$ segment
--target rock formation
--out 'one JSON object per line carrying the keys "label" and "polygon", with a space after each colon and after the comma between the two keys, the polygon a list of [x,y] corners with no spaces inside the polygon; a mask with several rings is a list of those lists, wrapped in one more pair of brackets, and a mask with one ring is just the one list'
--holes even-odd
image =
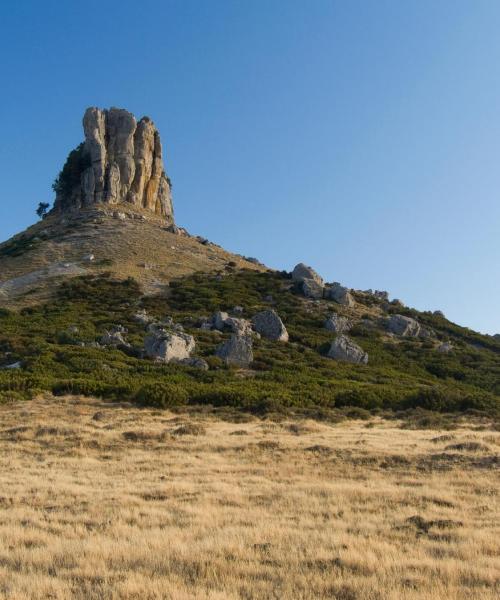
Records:
{"label": "rock formation", "polygon": [[218,346],[216,350],[216,355],[220,358],[227,364],[244,368],[249,366],[253,360],[252,339],[250,335],[243,335],[233,334],[230,339]]}
{"label": "rock formation", "polygon": [[346,335],[340,334],[332,343],[328,352],[327,356],[334,359],[359,364],[368,364],[368,355],[365,351]]}
{"label": "rock formation", "polygon": [[137,122],[134,116],[124,109],[113,108],[106,110],[93,107],[87,109],[83,118],[85,141],[71,153],[54,185],[56,196],[54,212],[64,212],[104,203],[113,205],[121,203],[128,203],[136,207],[150,211],[165,219],[168,223],[173,224],[173,212],[170,181],[164,170],[160,135],[151,119],[144,117]]}
{"label": "rock formation", "polygon": [[403,337],[416,337],[420,335],[421,331],[421,325],[413,318],[398,314],[394,314],[388,319],[387,326],[390,332]]}
{"label": "rock formation", "polygon": [[324,326],[327,330],[332,331],[336,333],[345,333],[349,331],[352,327],[351,321],[347,318],[334,313],[325,320]]}
{"label": "rock formation", "polygon": [[335,282],[333,284],[329,284],[325,289],[324,294],[325,298],[331,299],[340,304],[345,306],[352,307],[355,303],[353,298],[348,288],[345,287],[340,284],[341,283]]}
{"label": "rock formation", "polygon": [[144,341],[144,348],[146,356],[154,359],[157,361],[166,363],[179,361],[190,358],[191,353],[195,347],[195,341],[193,337],[178,330],[170,330],[165,328],[160,325],[150,325],[148,329],[148,334]]}
{"label": "rock formation", "polygon": [[279,315],[273,310],[267,310],[257,313],[252,320],[254,330],[265,338],[274,341],[280,341],[287,342],[289,338],[288,333]]}

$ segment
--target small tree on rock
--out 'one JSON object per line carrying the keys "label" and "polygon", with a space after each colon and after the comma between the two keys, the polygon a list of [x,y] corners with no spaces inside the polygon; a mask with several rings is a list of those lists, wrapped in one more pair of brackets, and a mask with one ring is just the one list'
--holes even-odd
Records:
{"label": "small tree on rock", "polygon": [[49,203],[41,202],[40,202],[36,211],[36,213],[39,217],[43,219],[46,215],[49,207]]}

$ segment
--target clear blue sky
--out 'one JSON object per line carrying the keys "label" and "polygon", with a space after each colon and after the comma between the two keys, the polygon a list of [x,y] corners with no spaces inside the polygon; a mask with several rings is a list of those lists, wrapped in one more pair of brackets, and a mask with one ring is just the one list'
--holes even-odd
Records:
{"label": "clear blue sky", "polygon": [[0,167],[0,239],[4,239],[31,224],[38,201],[52,201],[51,184],[69,151],[82,140],[81,117],[87,105],[126,107],[138,116],[151,115],[162,133],[167,171],[173,182],[177,223],[232,250],[257,257],[272,267],[290,269],[300,260],[315,266],[325,277],[353,287],[385,289],[418,309],[442,309],[451,320],[484,332],[500,331],[500,2],[483,0],[342,0],[255,0],[29,1],[17,0],[0,6],[0,52],[2,69]]}

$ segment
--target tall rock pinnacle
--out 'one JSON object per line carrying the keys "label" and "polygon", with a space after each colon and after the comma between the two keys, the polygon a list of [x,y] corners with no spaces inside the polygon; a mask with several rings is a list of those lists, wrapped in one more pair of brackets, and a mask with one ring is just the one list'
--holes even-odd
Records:
{"label": "tall rock pinnacle", "polygon": [[170,181],[164,170],[160,137],[155,125],[148,117],[143,117],[138,123],[133,115],[124,109],[112,108],[107,110],[91,107],[86,110],[83,119],[85,141],[72,151],[54,185],[56,196],[54,207],[55,212],[64,212],[87,207],[101,203],[112,204],[127,203],[151,211],[173,224],[173,212]]}

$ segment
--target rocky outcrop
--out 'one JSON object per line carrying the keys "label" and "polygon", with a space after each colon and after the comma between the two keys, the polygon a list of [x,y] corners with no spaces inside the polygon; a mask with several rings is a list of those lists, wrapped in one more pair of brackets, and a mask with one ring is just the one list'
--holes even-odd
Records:
{"label": "rocky outcrop", "polygon": [[335,282],[335,283],[327,285],[324,292],[325,298],[333,300],[339,304],[349,307],[354,306],[355,302],[348,288],[343,286],[339,283]]}
{"label": "rocky outcrop", "polygon": [[230,339],[218,346],[215,354],[227,364],[244,368],[248,367],[253,360],[252,339],[250,335],[241,335],[233,334]]}
{"label": "rocky outcrop", "polygon": [[128,203],[136,207],[154,212],[169,223],[173,224],[173,212],[170,182],[164,170],[161,143],[159,133],[150,118],[144,117],[137,122],[134,115],[123,109],[113,108],[107,110],[91,107],[86,110],[83,120],[85,140],[76,150],[71,153],[55,185],[56,197],[54,208],[55,212],[64,212],[103,203],[111,204]]}
{"label": "rocky outcrop", "polygon": [[195,341],[193,337],[179,330],[170,330],[158,325],[149,326],[149,330],[144,342],[144,349],[146,356],[165,363],[180,361],[190,358],[191,353],[195,347]]}
{"label": "rocky outcrop", "polygon": [[349,331],[352,327],[352,323],[348,318],[337,315],[339,314],[334,313],[325,320],[324,326],[327,330],[332,331],[336,333],[344,333]]}
{"label": "rocky outcrop", "polygon": [[265,338],[274,341],[279,341],[288,342],[288,333],[279,315],[273,310],[266,310],[256,314],[252,320],[254,330]]}
{"label": "rocky outcrop", "polygon": [[328,352],[327,356],[334,359],[359,364],[368,364],[368,354],[359,346],[346,335],[340,334],[332,343]]}
{"label": "rocky outcrop", "polygon": [[413,318],[398,314],[395,314],[390,317],[387,323],[388,330],[396,335],[406,337],[416,337],[420,335],[421,331],[421,325]]}

